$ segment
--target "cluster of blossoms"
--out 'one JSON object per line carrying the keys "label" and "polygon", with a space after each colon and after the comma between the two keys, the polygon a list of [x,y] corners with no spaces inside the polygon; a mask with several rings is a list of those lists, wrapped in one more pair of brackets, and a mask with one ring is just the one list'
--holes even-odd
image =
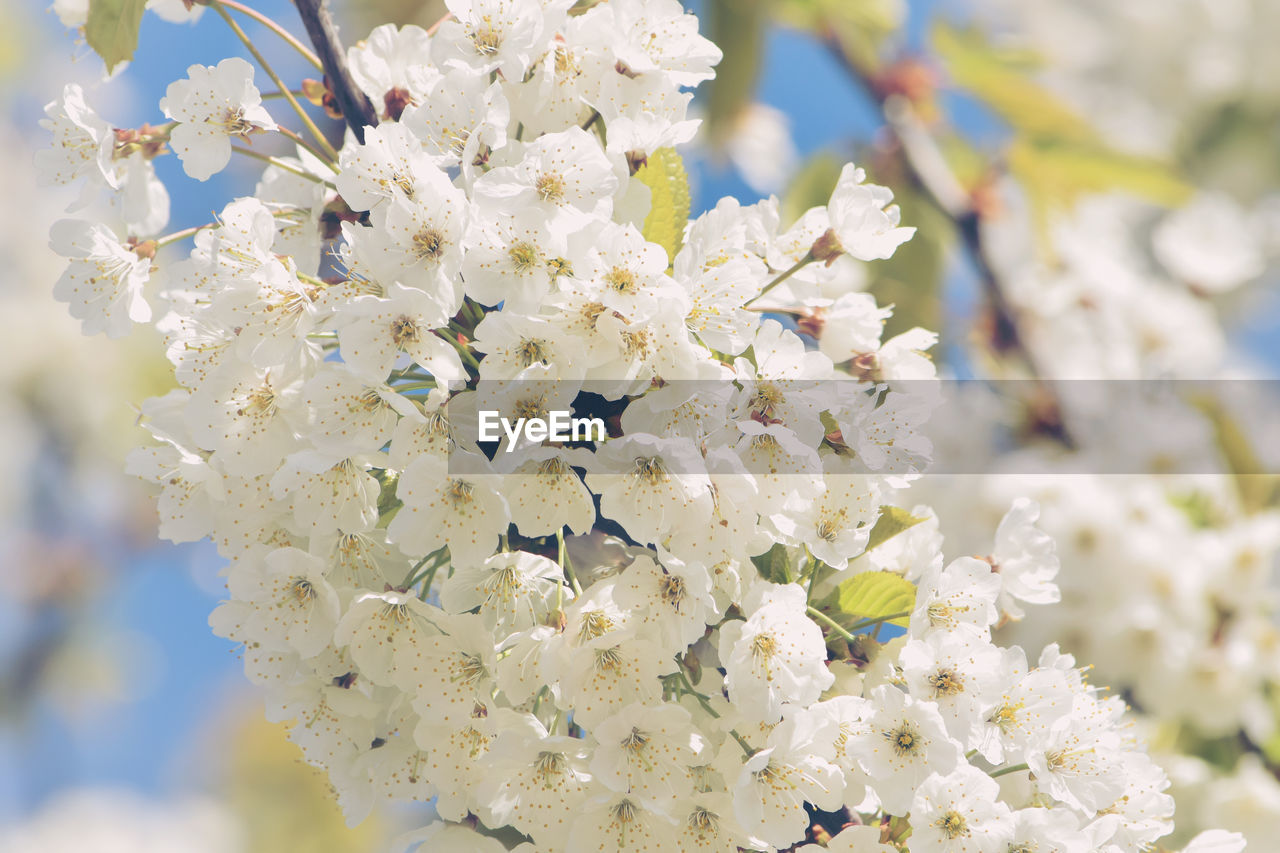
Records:
{"label": "cluster of blossoms", "polygon": [[[515,829],[522,851],[782,850],[813,840],[844,851],[1144,851],[1172,828],[1167,778],[1132,735],[1123,701],[1091,685],[1073,659],[1051,645],[1036,659],[992,641],[992,626],[1057,599],[1058,559],[1030,501],[1014,501],[985,557],[946,559],[926,524],[891,537],[904,515],[890,508],[929,460],[912,427],[928,416],[933,334],[917,329],[884,341],[885,308],[854,288],[860,263],[889,257],[909,237],[888,192],[848,165],[828,203],[785,225],[773,199],[746,208],[728,199],[686,224],[676,147],[692,137],[687,88],[709,78],[720,54],[675,0],[610,0],[571,13],[569,0],[450,1],[453,18],[435,30],[380,28],[349,52],[350,68],[381,120],[348,136],[335,158],[310,147],[270,161],[252,195],[231,201],[181,261],[155,262],[167,243],[133,218],[120,227],[72,219],[55,224],[53,244],[70,262],[55,291],[90,332],[121,334],[155,314],[180,388],[144,404],[144,422],[158,442],[133,454],[130,469],[160,486],[161,535],[178,542],[210,537],[227,560],[229,599],[210,617],[214,631],[243,645],[246,670],[311,762],[324,768],[352,821],[383,799],[433,801],[441,819],[412,837],[434,851],[506,850],[491,830]],[[243,138],[284,130],[264,107],[247,62],[230,58],[172,84],[160,106],[172,124],[121,134],[92,114],[75,88],[48,109],[57,144],[41,168],[59,183],[85,177],[124,196],[151,185],[148,159],[169,145],[197,180],[221,170]],[[607,440],[494,449],[478,442],[477,412],[539,416],[589,398],[609,417]],[[824,307],[824,322],[797,331],[764,314],[791,306]],[[863,577],[907,594],[889,613],[870,606]],[[1187,850],[1239,851],[1240,840],[1210,833]],[[878,639],[885,623],[906,624],[900,637]]]}

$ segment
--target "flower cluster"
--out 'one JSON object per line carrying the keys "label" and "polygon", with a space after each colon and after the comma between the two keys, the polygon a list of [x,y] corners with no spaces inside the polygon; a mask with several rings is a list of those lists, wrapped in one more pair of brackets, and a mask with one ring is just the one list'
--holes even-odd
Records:
{"label": "flower cluster", "polygon": [[[352,821],[382,799],[433,800],[441,819],[410,839],[441,851],[505,850],[491,831],[511,828],[530,851],[780,850],[819,839],[848,851],[937,851],[1143,851],[1172,828],[1166,776],[1131,734],[1123,701],[1091,685],[1073,659],[1051,645],[1036,659],[992,641],[992,626],[1057,598],[1058,559],[1030,501],[1017,501],[999,526],[990,557],[944,560],[936,526],[892,507],[929,458],[912,428],[928,415],[933,334],[918,328],[885,341],[886,309],[855,289],[861,263],[888,257],[910,237],[887,190],[847,165],[828,203],[784,224],[775,199],[747,207],[727,198],[691,222],[677,147],[692,138],[688,88],[711,77],[720,54],[676,0],[607,0],[582,11],[566,0],[449,1],[452,18],[434,31],[383,26],[349,52],[351,73],[380,116],[334,152],[299,142],[296,157],[271,157],[241,146],[251,136],[287,132],[265,108],[245,61],[192,67],[160,103],[170,125],[111,135],[72,89],[48,111],[59,142],[50,180],[88,179],[128,193],[135,170],[118,165],[171,145],[191,178],[207,179],[239,149],[270,161],[252,195],[231,201],[212,225],[154,240],[145,228],[68,220],[55,226],[54,247],[71,260],[57,291],[88,330],[120,334],[155,313],[180,388],[143,406],[155,443],[132,454],[130,470],[158,484],[162,535],[176,542],[211,537],[225,558],[229,599],[211,615],[213,630],[243,646],[245,669],[311,762],[325,769]],[[609,417],[607,440],[495,450],[477,440],[478,410],[530,416],[589,400]],[[156,264],[164,245],[193,235],[188,258]],[[803,307],[828,309],[802,333],[789,319]]]}

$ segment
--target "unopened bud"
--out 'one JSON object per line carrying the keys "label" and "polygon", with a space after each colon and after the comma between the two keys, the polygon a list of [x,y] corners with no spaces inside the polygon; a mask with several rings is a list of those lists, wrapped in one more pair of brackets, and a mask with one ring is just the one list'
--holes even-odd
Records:
{"label": "unopened bud", "polygon": [[386,92],[384,96],[384,103],[385,117],[394,121],[399,121],[404,111],[407,107],[417,102],[407,90],[400,87],[394,87]]}
{"label": "unopened bud", "polygon": [[828,229],[814,242],[810,250],[810,254],[815,260],[824,262],[829,267],[835,260],[846,252],[839,238],[833,229]]}

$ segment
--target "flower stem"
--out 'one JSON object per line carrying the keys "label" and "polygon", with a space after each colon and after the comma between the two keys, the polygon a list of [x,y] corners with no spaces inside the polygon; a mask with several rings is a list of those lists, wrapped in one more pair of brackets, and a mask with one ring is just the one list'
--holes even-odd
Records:
{"label": "flower stem", "polygon": [[279,125],[276,130],[306,150],[323,163],[332,171],[336,174],[340,171],[337,166],[329,160],[328,156],[291,129]]}
{"label": "flower stem", "polygon": [[812,254],[809,253],[791,267],[777,276],[762,288],[760,292],[754,297],[745,303],[744,307],[749,306],[754,302],[762,297],[775,287],[815,260]]}
{"label": "flower stem", "polygon": [[251,8],[233,0],[214,0],[219,5],[232,9],[253,19],[269,29],[284,40],[297,51],[313,66],[319,71],[323,72],[323,66],[316,54],[274,20]]}
{"label": "flower stem", "polygon": [[556,534],[558,549],[558,555],[560,564],[565,574],[566,579],[577,596],[581,595],[582,590],[571,564],[564,538],[563,527],[561,527]]}
{"label": "flower stem", "polygon": [[331,182],[270,155],[264,154],[251,149],[232,145],[232,151],[256,159],[308,180],[325,185],[336,190],[336,186]]}
{"label": "flower stem", "polygon": [[907,618],[911,615],[911,611],[905,611],[878,617],[870,618],[859,621],[852,626],[850,630],[857,631],[875,625],[879,625],[899,619]]}
{"label": "flower stem", "polygon": [[453,15],[451,12],[447,12],[427,29],[427,35],[434,35],[442,25],[448,21],[453,19]]}
{"label": "flower stem", "polygon": [[825,624],[847,640],[854,640],[855,638],[853,634],[844,628],[824,613],[812,606],[807,606],[807,613],[812,617]]}
{"label": "flower stem", "polygon": [[910,616],[910,612],[901,612],[862,620],[853,624],[849,630],[845,628],[815,607],[809,606],[806,610],[810,616],[824,623],[847,640],[852,640],[856,639],[854,632],[870,626],[892,621]]}
{"label": "flower stem", "polygon": [[334,162],[338,161],[338,154],[305,110],[291,93],[291,91],[257,48],[219,0],[214,8],[244,44],[254,58],[277,86],[324,151],[327,158]]}
{"label": "flower stem", "polygon": [[992,771],[988,775],[992,778],[996,778],[1005,775],[1029,770],[1028,764],[1024,763],[1018,764]]}
{"label": "flower stem", "polygon": [[208,223],[191,227],[174,232],[156,240],[156,247],[159,248],[172,244],[193,236],[200,231],[209,228],[214,227],[217,223]]}

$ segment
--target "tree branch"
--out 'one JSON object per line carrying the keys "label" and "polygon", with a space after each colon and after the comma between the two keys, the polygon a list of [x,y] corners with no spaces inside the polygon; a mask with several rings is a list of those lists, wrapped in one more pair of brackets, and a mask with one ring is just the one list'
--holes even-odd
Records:
{"label": "tree branch", "polygon": [[364,127],[378,125],[377,115],[372,103],[356,84],[347,65],[345,55],[332,20],[322,0],[295,0],[299,13],[348,125],[360,143],[364,143]]}
{"label": "tree branch", "polygon": [[1019,328],[1016,309],[1010,302],[991,260],[981,233],[981,217],[970,194],[951,171],[935,140],[923,124],[906,98],[888,92],[878,84],[874,72],[856,59],[833,31],[827,37],[828,47],[850,75],[878,105],[886,123],[901,147],[902,159],[910,179],[951,221],[973,265],[992,313],[992,343],[997,352],[1012,352],[1029,374],[1036,391],[1036,399],[1028,401],[1040,431],[1069,447],[1074,446],[1064,424],[1061,403],[1051,382],[1046,379]]}

